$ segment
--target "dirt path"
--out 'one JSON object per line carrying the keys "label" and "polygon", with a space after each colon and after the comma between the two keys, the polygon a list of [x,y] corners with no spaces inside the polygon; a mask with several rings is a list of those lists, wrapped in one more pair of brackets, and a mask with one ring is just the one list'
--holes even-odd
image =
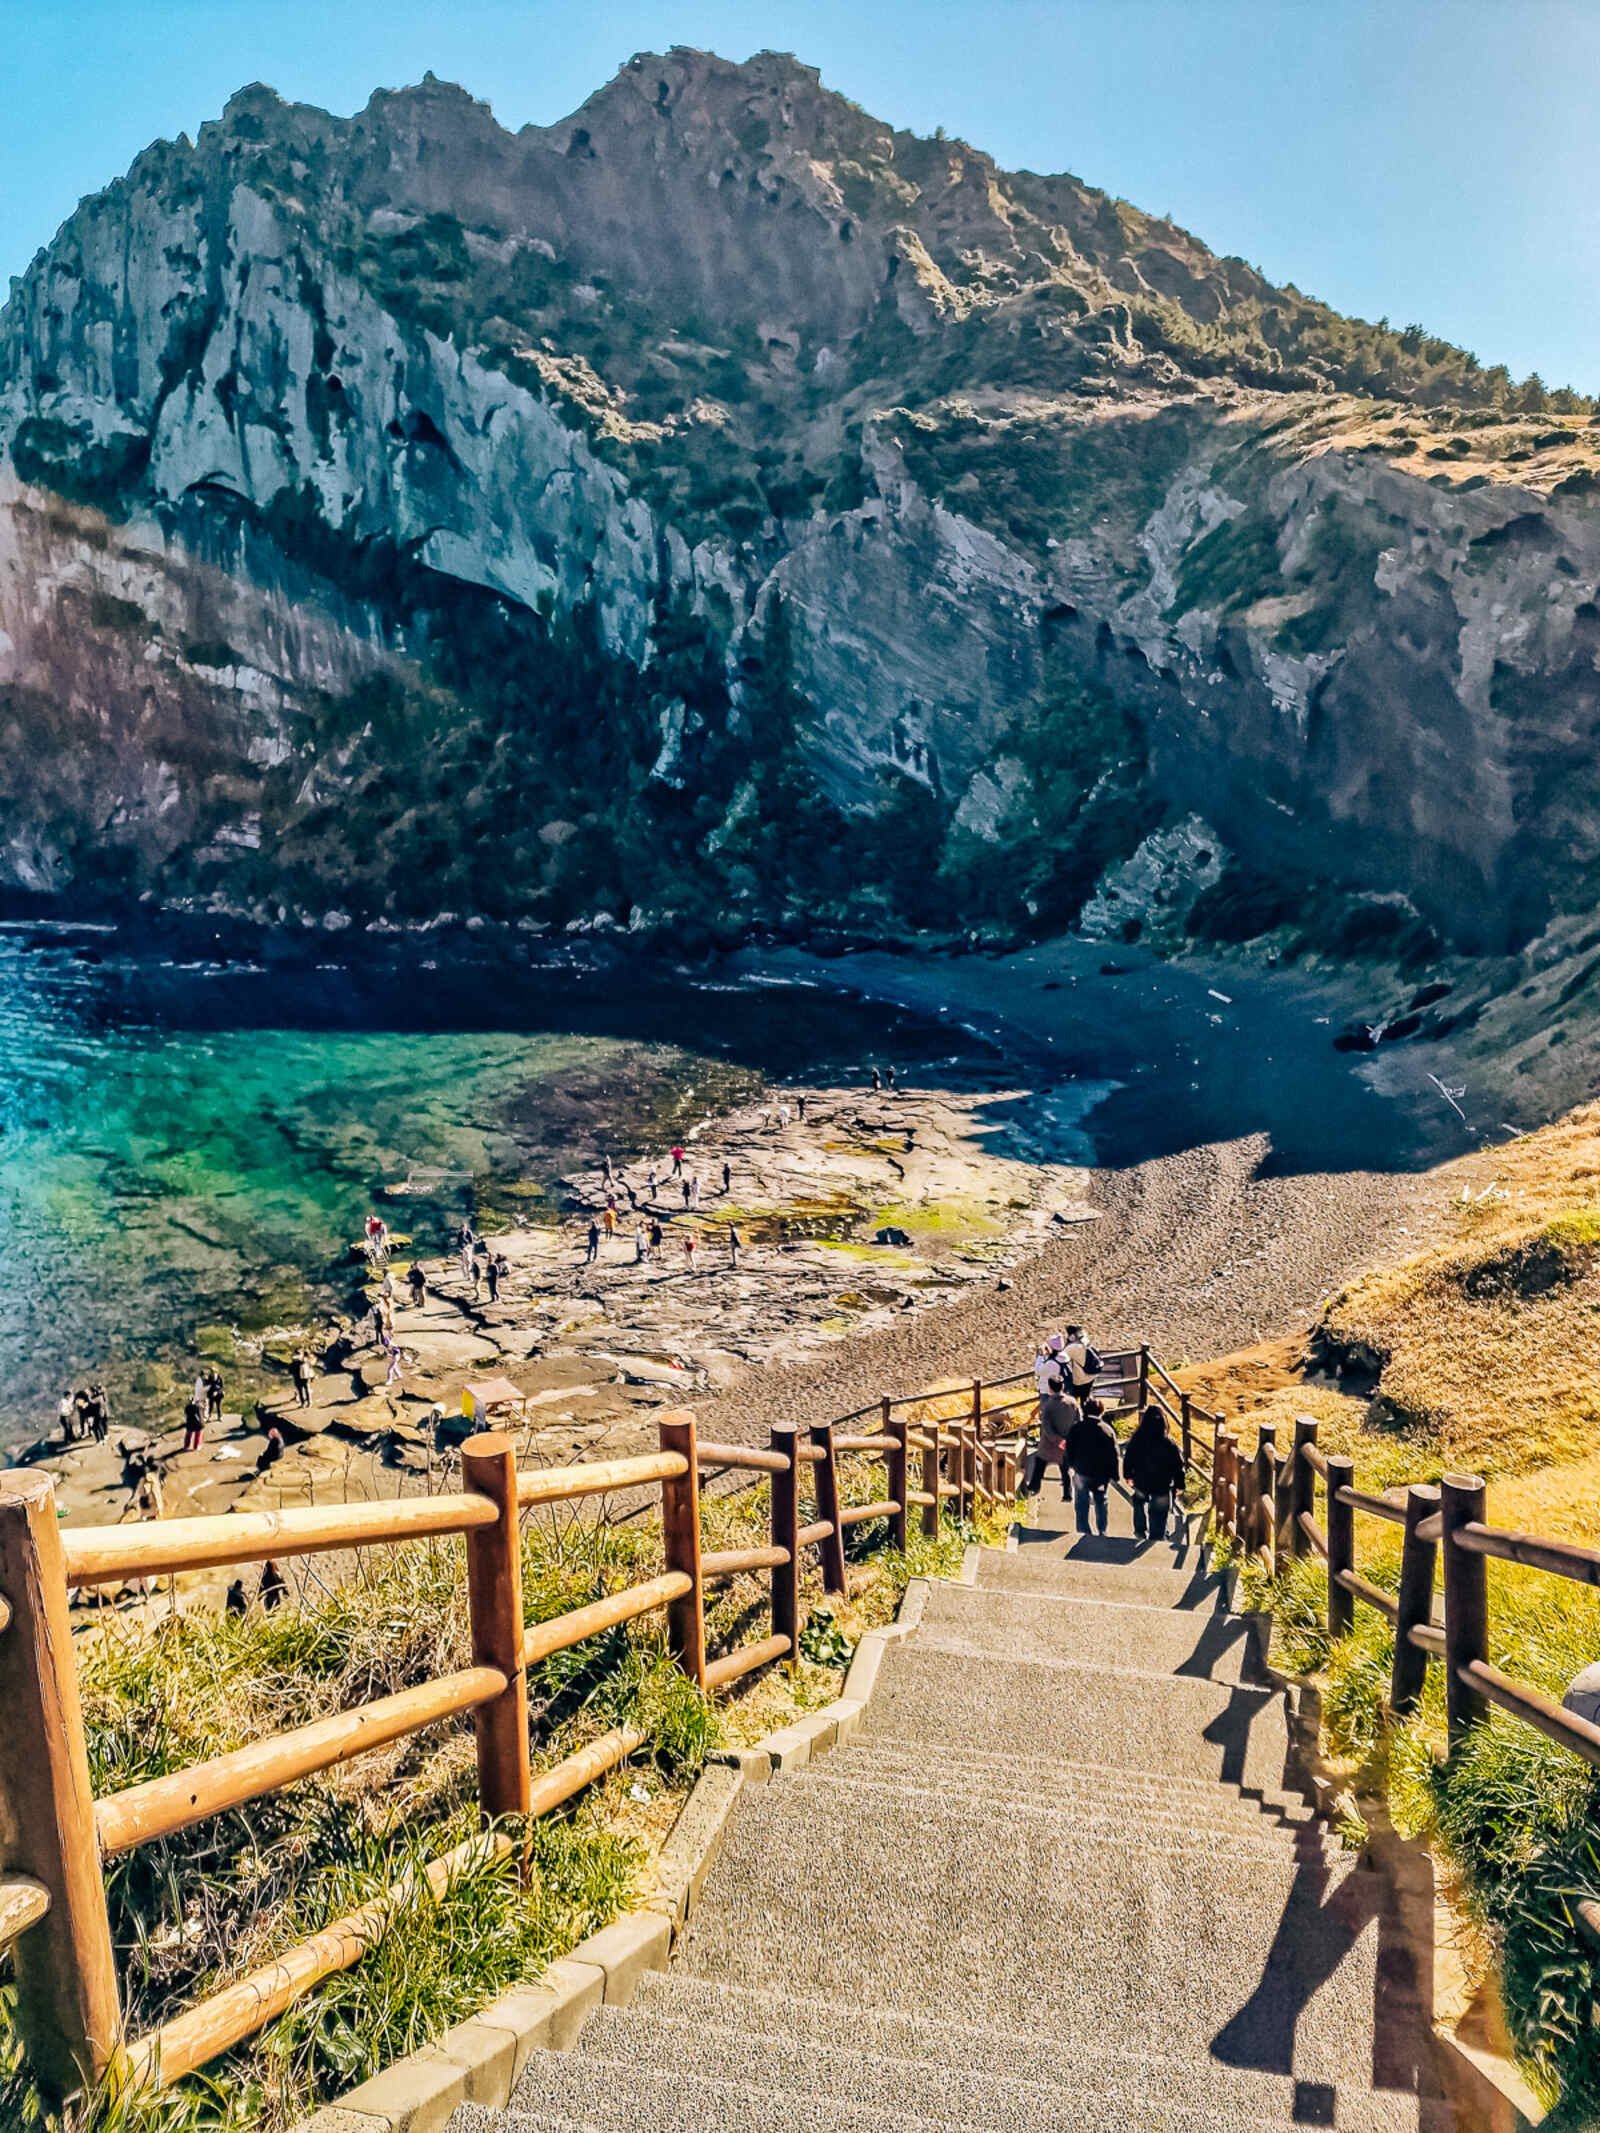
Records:
{"label": "dirt path", "polygon": [[1007,1286],[988,1285],[939,1309],[858,1337],[809,1362],[763,1368],[726,1393],[696,1403],[703,1430],[716,1436],[755,1440],[776,1420],[812,1422],[952,1377],[998,1377],[1027,1367],[1040,1332],[1077,1317],[1103,1346],[1149,1341],[1169,1362],[1221,1353],[1308,1322],[1322,1298],[1374,1258],[1419,1246],[1444,1203],[1429,1175],[1365,1172],[1259,1177],[1266,1141],[1259,1138],[1201,1147],[1128,1169],[1094,1173],[1086,1196],[1103,1219],[1074,1229],[1004,1275]]}

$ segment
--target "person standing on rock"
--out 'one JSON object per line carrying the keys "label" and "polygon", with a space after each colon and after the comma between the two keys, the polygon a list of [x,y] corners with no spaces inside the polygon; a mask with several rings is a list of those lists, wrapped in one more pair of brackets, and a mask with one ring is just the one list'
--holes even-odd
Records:
{"label": "person standing on rock", "polygon": [[790,1125],[792,1113],[788,1102],[780,1102],[777,1107],[777,1123],[780,1130],[786,1129]]}
{"label": "person standing on rock", "polygon": [[295,1351],[291,1364],[291,1373],[296,1392],[296,1402],[299,1407],[306,1408],[312,1405],[313,1366],[306,1350],[302,1347]]}
{"label": "person standing on rock", "polygon": [[742,1240],[738,1228],[731,1222],[728,1226],[728,1242],[731,1268],[737,1271]]}
{"label": "person standing on rock", "polygon": [[484,1271],[489,1291],[489,1299],[492,1305],[498,1303],[502,1268],[504,1263],[499,1257],[491,1252],[487,1258]]}
{"label": "person standing on rock", "polygon": [[652,1255],[660,1251],[664,1240],[664,1231],[659,1218],[653,1216],[649,1226],[647,1234],[649,1247]]}
{"label": "person standing on rock", "polygon": [[674,1144],[670,1151],[673,1176],[681,1176],[685,1155],[685,1148],[680,1144]]}
{"label": "person standing on rock", "polygon": [[64,1443],[70,1445],[77,1441],[80,1411],[75,1393],[69,1389],[62,1397],[58,1409],[58,1419]]}
{"label": "person standing on rock", "polygon": [[874,1065],[871,1069],[871,1086],[875,1093],[881,1091],[882,1085],[882,1079],[879,1068]]}
{"label": "person standing on rock", "polygon": [[282,1571],[275,1561],[269,1559],[263,1566],[257,1595],[266,1611],[274,1611],[283,1605],[288,1596],[288,1583]]}
{"label": "person standing on rock", "polygon": [[1165,1415],[1157,1402],[1147,1405],[1123,1452],[1121,1469],[1131,1492],[1135,1538],[1158,1541],[1166,1536],[1173,1500],[1181,1497],[1185,1473],[1181,1451],[1167,1432]]}
{"label": "person standing on rock", "polygon": [[699,1173],[694,1173],[690,1180],[690,1206],[697,1210],[701,1203],[702,1183]]}
{"label": "person standing on rock", "polygon": [[652,1163],[648,1172],[648,1200],[654,1202],[657,1195],[659,1181],[657,1167]]}
{"label": "person standing on rock", "polygon": [[95,1442],[105,1442],[108,1438],[111,1425],[108,1395],[104,1384],[96,1380],[88,1390],[91,1404],[90,1426]]}
{"label": "person standing on rock", "polygon": [[183,1449],[186,1453],[199,1451],[203,1445],[205,1410],[201,1397],[193,1395],[187,1403],[185,1408]]}
{"label": "person standing on rock", "polygon": [[598,1260],[600,1248],[601,1232],[598,1222],[591,1218],[587,1234],[586,1264],[593,1264]]}
{"label": "person standing on rock", "polygon": [[731,1193],[731,1187],[732,1175],[730,1162],[725,1158],[721,1166],[722,1195],[727,1198]]}
{"label": "person standing on rock", "polygon": [[1092,1514],[1094,1532],[1103,1537],[1108,1529],[1108,1487],[1118,1474],[1118,1446],[1114,1433],[1101,1412],[1100,1403],[1092,1400],[1082,1403],[1078,1419],[1070,1426],[1065,1441],[1065,1464],[1070,1469],[1076,1532],[1081,1536],[1090,1535]]}
{"label": "person standing on rock", "polygon": [[696,1254],[698,1246],[698,1239],[695,1232],[691,1230],[686,1233],[684,1241],[684,1250],[688,1267],[692,1273],[696,1262]]}
{"label": "person standing on rock", "polygon": [[387,1387],[399,1381],[402,1371],[402,1361],[401,1352],[391,1333],[385,1331],[382,1346],[388,1362],[385,1381]]}
{"label": "person standing on rock", "polygon": [[243,1617],[247,1614],[248,1604],[244,1589],[242,1578],[236,1578],[228,1587],[225,1600],[225,1615]]}
{"label": "person standing on rock", "polygon": [[213,1366],[206,1372],[208,1417],[213,1424],[221,1425],[225,1392],[224,1381],[219,1368]]}
{"label": "person standing on rock", "polygon": [[636,1223],[634,1233],[635,1265],[645,1264],[648,1256],[648,1246],[643,1223]]}
{"label": "person standing on rock", "polygon": [[885,1069],[885,1076],[887,1087],[891,1092],[896,1089],[896,1068],[891,1064]]}
{"label": "person standing on rock", "polygon": [[691,1181],[686,1175],[681,1178],[681,1189],[683,1206],[686,1211],[691,1203]]}
{"label": "person standing on rock", "polygon": [[413,1260],[406,1275],[411,1294],[412,1307],[418,1310],[422,1309],[426,1301],[427,1293],[427,1282],[425,1272],[420,1261]]}

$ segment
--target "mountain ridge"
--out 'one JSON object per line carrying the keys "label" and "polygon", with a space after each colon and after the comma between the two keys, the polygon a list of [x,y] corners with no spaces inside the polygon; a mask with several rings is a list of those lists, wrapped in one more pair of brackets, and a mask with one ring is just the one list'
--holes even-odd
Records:
{"label": "mountain ridge", "polygon": [[1071,177],[1006,172],[968,144],[885,127],[788,54],[734,63],[682,48],[634,59],[565,120],[511,133],[463,89],[431,78],[338,119],[257,85],[80,206],[0,308],[0,723],[14,767],[0,778],[0,875],[21,886],[367,922],[454,910],[561,927],[606,912],[622,925],[1027,931],[1081,916],[1156,940],[1259,921],[1385,936],[1503,950],[1600,897],[1600,797],[1593,770],[1597,435],[1585,401],[1516,387],[1443,341],[1349,321]]}

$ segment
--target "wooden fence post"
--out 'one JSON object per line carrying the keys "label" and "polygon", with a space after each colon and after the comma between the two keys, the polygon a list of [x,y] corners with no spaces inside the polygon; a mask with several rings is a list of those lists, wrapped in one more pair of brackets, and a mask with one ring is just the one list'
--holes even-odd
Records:
{"label": "wooden fence post", "polygon": [[1306,1453],[1315,1445],[1320,1430],[1315,1417],[1300,1416],[1296,1418],[1288,1507],[1289,1531],[1288,1545],[1290,1554],[1297,1558],[1304,1557],[1310,1549],[1311,1543],[1301,1524],[1301,1517],[1312,1513],[1315,1501],[1316,1474]]}
{"label": "wooden fence post", "polygon": [[1140,1415],[1149,1399],[1150,1371],[1150,1352],[1147,1344],[1141,1344],[1138,1353],[1138,1389],[1137,1396],[1138,1408]]}
{"label": "wooden fence post", "polygon": [[1192,1402],[1189,1393],[1181,1393],[1180,1398],[1180,1419],[1181,1449],[1186,1469],[1191,1465],[1193,1458]]}
{"label": "wooden fence post", "polygon": [[1251,1548],[1275,1558],[1276,1540],[1276,1424],[1258,1424],[1258,1441],[1255,1462],[1255,1491],[1256,1515]]}
{"label": "wooden fence post", "polygon": [[847,1590],[843,1529],[840,1523],[840,1499],[833,1423],[814,1426],[810,1432],[812,1443],[822,1451],[822,1459],[814,1465],[814,1479],[818,1518],[831,1524],[831,1531],[820,1543],[824,1590],[830,1593],[845,1594]]}
{"label": "wooden fence post", "polygon": [[1256,1461],[1253,1455],[1247,1458],[1243,1452],[1242,1442],[1236,1442],[1234,1449],[1234,1469],[1236,1506],[1235,1517],[1236,1537],[1243,1552],[1248,1555],[1254,1546]]}
{"label": "wooden fence post", "polygon": [[1299,1466],[1297,1427],[1295,1440],[1290,1449],[1277,1457],[1273,1505],[1274,1575],[1281,1575],[1292,1549],[1292,1537],[1294,1529],[1293,1494],[1296,1473]]}
{"label": "wooden fence post", "polygon": [[121,2045],[121,2018],[85,1743],[53,1482],[45,1473],[0,1470],[0,1593],[12,1617],[0,1637],[0,1868],[31,1877],[48,1893],[50,1908],[13,1946],[18,2020],[29,2068],[47,2095],[62,2100],[107,2070]]}
{"label": "wooden fence post", "polygon": [[1431,1485],[1415,1484],[1408,1487],[1390,1696],[1391,1709],[1396,1717],[1406,1716],[1417,1707],[1425,1684],[1428,1654],[1412,1643],[1408,1632],[1414,1624],[1431,1623],[1437,1550],[1437,1544],[1423,1539],[1416,1528],[1440,1507],[1440,1489]]}
{"label": "wooden fence post", "polygon": [[800,1573],[798,1535],[800,1528],[800,1468],[798,1427],[792,1424],[774,1424],[769,1431],[769,1449],[789,1459],[787,1471],[772,1474],[770,1533],[772,1547],[787,1550],[788,1561],[772,1571],[771,1606],[772,1633],[788,1639],[791,1670],[797,1661],[800,1624]]}
{"label": "wooden fence post", "polygon": [[461,1450],[463,1487],[488,1498],[499,1513],[496,1524],[473,1529],[466,1536],[468,1599],[473,1663],[498,1669],[507,1676],[508,1689],[474,1711],[480,1806],[485,1819],[528,1813],[532,1801],[527,1684],[523,1653],[524,1632],[515,1440],[509,1434],[487,1431],[465,1441]]}
{"label": "wooden fence post", "polygon": [[962,1517],[970,1520],[976,1513],[977,1452],[975,1427],[970,1425],[961,1432],[959,1447],[960,1475],[960,1505]]}
{"label": "wooden fence post", "polygon": [[666,1567],[690,1577],[690,1592],[668,1604],[668,1643],[681,1668],[702,1691],[705,1686],[705,1644],[696,1424],[692,1413],[676,1412],[659,1418],[660,1450],[680,1453],[687,1459],[687,1472],[662,1482],[662,1509]]}
{"label": "wooden fence post", "polygon": [[1488,1717],[1488,1700],[1463,1678],[1462,1670],[1470,1663],[1487,1659],[1487,1559],[1460,1546],[1455,1536],[1461,1526],[1484,1519],[1486,1485],[1480,1477],[1446,1474],[1441,1481],[1441,1496],[1448,1745],[1454,1751],[1471,1727]]}
{"label": "wooden fence post", "polygon": [[1230,1429],[1224,1436],[1226,1449],[1224,1495],[1224,1509],[1227,1533],[1237,1541],[1240,1536],[1240,1518],[1242,1502],[1242,1463],[1238,1440]]}
{"label": "wooden fence post", "polygon": [[1354,1595],[1338,1582],[1340,1572],[1354,1569],[1354,1508],[1340,1501],[1340,1490],[1354,1486],[1354,1460],[1351,1456],[1328,1454],[1327,1459],[1327,1480],[1328,1596],[1327,1611],[1330,1636],[1341,1636],[1349,1633],[1354,1623]]}
{"label": "wooden fence post", "polygon": [[922,1455],[922,1490],[931,1500],[922,1507],[922,1530],[925,1537],[936,1537],[939,1530],[940,1508],[940,1425],[938,1421],[925,1421],[921,1427],[927,1443]]}
{"label": "wooden fence post", "polygon": [[907,1545],[908,1527],[907,1492],[909,1484],[909,1466],[907,1442],[908,1425],[904,1417],[893,1417],[889,1397],[882,1400],[882,1430],[893,1440],[886,1456],[886,1493],[889,1499],[898,1503],[900,1508],[889,1520],[890,1545],[903,1553]]}

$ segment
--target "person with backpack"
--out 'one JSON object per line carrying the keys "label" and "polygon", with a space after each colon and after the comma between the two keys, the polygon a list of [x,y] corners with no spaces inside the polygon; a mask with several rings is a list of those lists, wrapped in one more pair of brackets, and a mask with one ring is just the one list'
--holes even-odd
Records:
{"label": "person with backpack", "polygon": [[1053,1374],[1039,1404],[1039,1437],[1027,1456],[1021,1493],[1031,1495],[1039,1493],[1044,1473],[1052,1465],[1060,1465],[1063,1502],[1069,1493],[1066,1445],[1071,1429],[1082,1416],[1077,1401],[1065,1397],[1061,1376]]}
{"label": "person with backpack", "polygon": [[1117,1476],[1119,1464],[1117,1440],[1097,1401],[1087,1400],[1081,1404],[1078,1419],[1069,1427],[1064,1446],[1064,1462],[1071,1472],[1076,1532],[1083,1537],[1091,1533],[1091,1512],[1094,1530],[1103,1537],[1108,1529],[1108,1487]]}
{"label": "person with backpack", "polygon": [[1165,1414],[1159,1404],[1147,1404],[1123,1451],[1122,1471],[1131,1492],[1135,1538],[1157,1541],[1166,1536],[1174,1496],[1181,1496],[1185,1472],[1180,1449],[1167,1433]]}
{"label": "person with backpack", "polygon": [[1081,1400],[1092,1392],[1095,1380],[1105,1366],[1101,1357],[1086,1339],[1081,1325],[1072,1325],[1067,1328],[1066,1339],[1060,1358],[1067,1391]]}

